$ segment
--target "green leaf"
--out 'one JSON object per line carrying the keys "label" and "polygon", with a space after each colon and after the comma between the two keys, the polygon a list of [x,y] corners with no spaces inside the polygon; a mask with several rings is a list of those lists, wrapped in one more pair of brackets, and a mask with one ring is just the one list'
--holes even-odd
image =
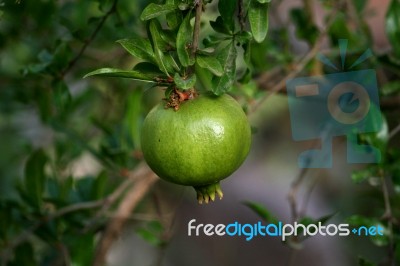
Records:
{"label": "green leaf", "polygon": [[197,51],[197,55],[213,56],[216,56],[214,55],[215,51],[215,48],[211,47],[209,47],[202,49],[198,49]]}
{"label": "green leaf", "polygon": [[175,73],[174,77],[174,81],[176,85],[179,89],[186,90],[194,87],[194,86],[196,82],[196,76],[197,75],[193,74],[188,77],[182,77],[177,73]]}
{"label": "green leaf", "polygon": [[354,171],[351,175],[351,179],[352,179],[354,183],[360,183],[372,177],[376,177],[376,167],[368,167],[368,168],[360,170]]}
{"label": "green leaf", "polygon": [[190,5],[186,3],[180,3],[178,6],[178,8],[182,11],[188,10],[190,7]]}
{"label": "green leaf", "polygon": [[195,59],[191,56],[191,45],[193,33],[193,27],[190,23],[191,17],[192,17],[191,12],[189,12],[184,19],[180,27],[179,28],[177,35],[176,45],[177,49],[178,57],[181,63],[184,67],[187,67],[192,65],[195,63]]}
{"label": "green leaf", "polygon": [[125,50],[129,52],[133,56],[146,61],[155,62],[153,50],[151,46],[151,44],[149,40],[142,38],[137,37],[137,38],[126,39],[118,40],[117,42],[121,44]]}
{"label": "green leaf", "polygon": [[161,246],[166,243],[162,240],[162,234],[164,230],[162,224],[158,221],[149,221],[144,228],[140,228],[136,230],[136,233],[146,241],[151,244],[155,246]]}
{"label": "green leaf", "polygon": [[174,91],[175,87],[174,86],[170,86],[165,90],[165,94],[164,94],[166,99],[169,99],[170,96],[173,91]]}
{"label": "green leaf", "polygon": [[153,232],[156,233],[162,233],[164,229],[163,230],[163,226],[159,221],[155,220],[153,221],[149,221],[147,225],[147,228]]}
{"label": "green leaf", "polygon": [[247,84],[251,81],[252,77],[252,70],[251,72],[250,68],[246,68],[246,69],[242,76],[238,81],[239,82],[242,84]]}
{"label": "green leaf", "polygon": [[278,223],[278,219],[273,216],[265,207],[260,204],[248,201],[242,203],[248,207],[253,211],[261,218],[266,222],[276,224]]}
{"label": "green leaf", "polygon": [[24,186],[28,196],[32,201],[33,205],[39,208],[42,203],[42,198],[44,190],[46,177],[45,172],[45,165],[47,161],[47,157],[43,151],[44,150],[37,150],[30,155],[25,166],[25,173]]}
{"label": "green leaf", "polygon": [[181,23],[183,19],[182,14],[180,11],[175,11],[166,15],[167,23],[168,26],[172,29],[174,29],[178,27]]}
{"label": "green leaf", "polygon": [[247,44],[253,37],[251,33],[251,32],[246,31],[243,31],[239,32],[239,33],[235,35],[236,40],[240,43],[245,44]]}
{"label": "green leaf", "polygon": [[123,70],[111,68],[103,68],[96,70],[89,73],[84,76],[84,78],[92,76],[114,77],[121,78],[126,78],[148,82],[156,82],[155,80],[156,76],[148,75],[137,71],[129,70]]}
{"label": "green leaf", "polygon": [[165,62],[164,62],[167,68],[168,69],[172,69],[171,72],[180,72],[180,68],[173,56],[171,54],[167,54],[166,56],[165,54]]}
{"label": "green leaf", "polygon": [[400,57],[400,0],[392,0],[387,12],[386,17],[386,32],[391,43],[395,54],[398,57]]}
{"label": "green leaf", "polygon": [[[172,29],[174,29],[178,27],[181,23],[183,19],[182,13],[180,10],[176,10],[172,12],[167,14],[166,17],[167,25]],[[178,6],[180,3],[180,1],[178,0],[167,0],[166,4],[172,4]]]}
{"label": "green leaf", "polygon": [[[151,32],[149,32],[149,35],[152,36],[150,40],[152,45],[153,45],[153,52],[154,50],[154,43],[156,43],[159,50],[163,52],[163,53],[168,52],[174,50],[176,41],[175,33],[173,31],[162,28],[161,23],[157,20],[152,20],[152,21],[154,28],[153,30],[156,30],[156,33],[153,37]],[[154,37],[155,39],[152,38]]]}
{"label": "green leaf", "polygon": [[159,236],[158,236],[152,232],[148,230],[143,228],[140,228],[136,230],[136,233],[144,240],[150,244],[154,246],[159,246],[163,244],[163,243]]}
{"label": "green leaf", "polygon": [[163,31],[160,24],[158,20],[151,20],[149,24],[149,28],[152,39],[153,49],[155,56],[155,57],[157,64],[162,72],[163,72],[168,76],[170,76],[168,71],[173,72],[174,70],[168,67],[165,63],[164,54],[161,48],[164,42],[161,37],[161,32]]}
{"label": "green leaf", "polygon": [[56,105],[57,110],[62,113],[70,111],[69,108],[72,102],[72,97],[70,93],[70,91],[67,85],[64,80],[55,80],[52,82],[53,94],[53,98]]}
{"label": "green leaf", "polygon": [[90,233],[83,234],[85,233],[80,233],[79,237],[77,237],[73,234],[68,234],[64,235],[65,241],[68,245],[70,254],[72,260],[70,265],[82,266],[83,265],[90,265],[95,251],[95,236]]}
{"label": "green leaf", "polygon": [[175,32],[171,30],[164,30],[164,29],[160,32],[160,36],[163,42],[163,47],[162,49],[164,52],[173,50],[176,46],[176,32]]}
{"label": "green leaf", "polygon": [[400,245],[398,244],[398,240],[396,245],[395,252],[395,257],[396,261],[400,261]]}
{"label": "green leaf", "polygon": [[215,95],[221,95],[224,93],[228,92],[231,88],[234,82],[236,74],[236,58],[237,54],[236,47],[233,41],[223,48],[217,58],[222,65],[224,72],[222,76],[220,77],[215,76],[212,81],[213,87],[212,85],[212,90]]}
{"label": "green leaf", "polygon": [[160,71],[160,70],[155,64],[147,62],[140,62],[133,67],[133,70],[149,76],[166,77],[164,73]]}
{"label": "green leaf", "polygon": [[232,32],[235,30],[234,23],[234,16],[237,4],[237,0],[219,0],[218,7],[219,13],[220,13],[224,23],[228,29]]}
{"label": "green leaf", "polygon": [[390,161],[391,166],[390,168],[391,178],[394,186],[394,190],[398,193],[400,192],[400,158],[398,157],[395,159]]}
{"label": "green leaf", "polygon": [[377,265],[373,263],[364,258],[360,257],[358,259],[358,266],[375,266]]}
{"label": "green leaf", "polygon": [[14,259],[10,265],[10,266],[17,265],[15,266],[24,265],[31,265],[33,266],[38,265],[36,261],[34,253],[35,253],[31,243],[27,241],[25,241],[25,242],[18,246],[17,246],[15,250]]}
{"label": "green leaf", "polygon": [[105,166],[115,170],[115,165],[106,158],[96,149],[89,145],[87,140],[82,138],[82,135],[76,132],[70,128],[64,123],[60,123],[59,121],[55,120],[51,120],[49,123],[56,132],[64,134],[71,142],[77,145],[81,148],[86,150],[90,153],[100,162]]}
{"label": "green leaf", "polygon": [[92,184],[91,198],[94,200],[100,199],[105,197],[107,188],[107,184],[108,176],[106,172],[107,171],[102,171],[95,179],[93,185]]}
{"label": "green leaf", "polygon": [[232,34],[232,30],[228,28],[226,24],[224,22],[221,16],[218,16],[216,20],[217,21],[210,21],[210,25],[214,30],[215,31],[224,34],[230,35]]}
{"label": "green leaf", "polygon": [[382,95],[386,96],[388,95],[392,95],[400,93],[400,82],[399,80],[395,80],[390,82],[389,82],[382,85],[381,91]]}
{"label": "green leaf", "polygon": [[388,69],[397,73],[400,73],[400,58],[395,57],[388,54],[383,54],[385,55],[377,56],[379,63],[380,63]]}
{"label": "green leaf", "polygon": [[169,13],[175,10],[177,7],[176,5],[170,4],[159,5],[157,4],[151,3],[144,9],[140,17],[141,20],[146,21],[144,20],[149,20],[156,17]]}
{"label": "green leaf", "polygon": [[296,36],[301,39],[305,40],[310,43],[312,44],[316,41],[318,34],[318,28],[313,24],[309,14],[302,8],[295,8],[291,10],[290,15],[293,22],[296,26]]}
{"label": "green leaf", "polygon": [[385,162],[384,161],[389,139],[389,130],[386,118],[385,117],[374,104],[371,104],[370,109],[370,113],[372,118],[366,126],[371,129],[375,129],[377,132],[364,133],[360,134],[359,137],[361,143],[365,143],[372,146],[380,151],[382,159],[381,158],[381,163]]}
{"label": "green leaf", "polygon": [[256,1],[263,4],[267,3],[270,3],[272,1],[270,0],[258,0]]}
{"label": "green leaf", "polygon": [[220,63],[216,58],[211,56],[197,55],[196,60],[199,66],[203,68],[209,69],[214,75],[218,76],[222,76],[223,72],[224,74],[224,70],[222,67]]}
{"label": "green leaf", "polygon": [[268,20],[268,13],[269,5],[270,4],[266,3],[263,4],[253,0],[250,5],[248,13],[250,26],[254,39],[256,42],[261,43],[265,38],[267,34],[268,30],[269,23]]}
{"label": "green leaf", "polygon": [[51,66],[51,70],[54,71],[62,71],[69,63],[73,55],[72,51],[67,42],[61,42],[57,47],[53,53],[53,60]]}
{"label": "green leaf", "polygon": [[197,62],[196,62],[195,66],[195,70],[196,76],[199,82],[202,86],[202,87],[206,89],[208,88],[212,88],[212,82],[213,74],[207,69],[205,69],[199,66]]}
{"label": "green leaf", "polygon": [[129,94],[127,102],[127,109],[125,113],[125,117],[124,121],[134,146],[135,150],[140,150],[140,141],[142,121],[143,117],[142,116],[142,104],[143,94],[141,89],[135,89]]}
{"label": "green leaf", "polygon": [[230,39],[232,39],[232,37],[228,36],[221,38],[221,36],[216,36],[210,35],[212,36],[208,36],[203,39],[203,43],[205,47],[217,46],[218,45],[223,41]]}

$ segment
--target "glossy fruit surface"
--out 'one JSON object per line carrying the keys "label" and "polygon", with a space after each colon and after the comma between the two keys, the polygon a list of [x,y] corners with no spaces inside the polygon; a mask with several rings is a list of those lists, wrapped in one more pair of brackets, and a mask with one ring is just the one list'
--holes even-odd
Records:
{"label": "glossy fruit surface", "polygon": [[240,105],[229,95],[216,96],[200,95],[194,99],[183,102],[177,112],[170,108],[165,109],[164,104],[157,105],[146,117],[142,130],[142,150],[145,159],[153,171],[163,179],[178,184],[199,187],[207,187],[207,185],[215,184],[232,174],[244,161],[249,151],[251,140],[251,131],[247,118]]}

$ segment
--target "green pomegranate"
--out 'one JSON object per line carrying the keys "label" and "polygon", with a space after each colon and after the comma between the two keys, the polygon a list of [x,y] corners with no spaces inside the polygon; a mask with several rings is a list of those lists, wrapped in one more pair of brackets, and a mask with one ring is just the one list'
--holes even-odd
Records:
{"label": "green pomegranate", "polygon": [[221,199],[223,195],[220,188],[219,181],[229,176],[242,164],[249,152],[251,140],[251,130],[246,116],[241,107],[231,96],[225,95],[219,96],[201,95],[193,99],[181,103],[178,110],[168,109],[161,103],[152,109],[145,119],[142,131],[142,149],[144,157],[150,167],[160,178],[173,183],[195,187],[199,203],[213,201],[217,194]]}

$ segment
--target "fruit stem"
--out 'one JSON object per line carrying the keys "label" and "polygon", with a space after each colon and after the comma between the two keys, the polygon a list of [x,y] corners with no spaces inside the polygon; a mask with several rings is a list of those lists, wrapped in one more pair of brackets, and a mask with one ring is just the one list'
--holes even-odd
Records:
{"label": "fruit stem", "polygon": [[215,201],[216,194],[221,200],[223,197],[223,193],[221,189],[220,184],[219,182],[213,184],[202,186],[194,186],[195,191],[196,189],[198,203],[202,205],[203,202],[207,204],[211,201]]}
{"label": "fruit stem", "polygon": [[180,89],[174,88],[170,95],[168,99],[163,99],[167,101],[165,108],[172,108],[176,111],[178,111],[182,102],[196,98],[198,94],[195,88],[193,88],[183,91],[178,90]]}

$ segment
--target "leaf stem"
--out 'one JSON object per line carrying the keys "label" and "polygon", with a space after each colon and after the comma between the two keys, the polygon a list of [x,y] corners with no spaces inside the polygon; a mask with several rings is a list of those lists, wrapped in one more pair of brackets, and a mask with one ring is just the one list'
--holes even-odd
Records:
{"label": "leaf stem", "polygon": [[66,74],[72,69],[79,60],[89,45],[95,38],[109,16],[115,12],[116,12],[116,8],[118,1],[119,0],[114,0],[114,1],[111,7],[104,16],[103,16],[95,29],[88,39],[86,39],[83,45],[76,56],[70,61],[69,62],[65,69],[61,71],[60,75],[60,79],[63,79]]}

